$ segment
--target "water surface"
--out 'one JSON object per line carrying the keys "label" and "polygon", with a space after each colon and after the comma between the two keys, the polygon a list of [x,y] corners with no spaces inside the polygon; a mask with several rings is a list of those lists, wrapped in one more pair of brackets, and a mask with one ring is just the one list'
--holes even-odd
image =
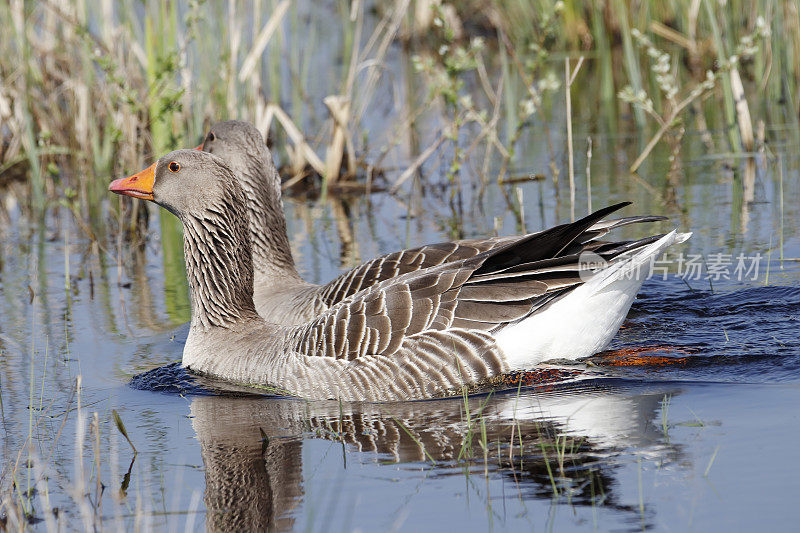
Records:
{"label": "water surface", "polygon": [[[572,368],[587,374],[560,382],[464,398],[391,404],[344,404],[265,397],[187,376],[174,362],[180,359],[188,309],[165,278],[157,232],[140,248],[110,237],[95,244],[82,233],[67,210],[54,206],[37,222],[9,196],[5,204],[0,255],[0,378],[4,485],[36,520],[53,519],[47,510],[56,508],[63,527],[82,529],[90,524],[211,529],[396,530],[432,529],[436,523],[469,530],[631,530],[786,529],[796,522],[798,452],[800,376],[800,262],[783,260],[800,257],[798,160],[785,159],[782,209],[775,192],[780,185],[776,162],[765,160],[758,182],[759,202],[745,207],[736,204],[730,183],[720,180],[714,163],[702,160],[689,166],[675,205],[663,205],[613,173],[613,164],[595,161],[609,176],[593,192],[595,206],[631,198],[638,202],[626,212],[672,214],[672,221],[623,229],[620,238],[679,228],[696,232],[691,241],[670,253],[711,257],[716,253],[764,257],[755,276],[725,279],[681,279],[675,262],[646,284],[610,350]],[[406,246],[451,238],[454,226],[465,236],[518,232],[521,220],[508,209],[502,189],[492,184],[482,193],[466,190],[464,211],[454,214],[449,196],[432,193],[409,199],[421,206],[411,218],[405,198],[385,195],[312,201],[286,200],[289,231],[301,271],[311,281],[325,281],[359,261]],[[548,182],[523,184],[524,227],[531,232],[569,218],[569,207]],[[134,454],[113,421],[116,410],[138,452]]]}

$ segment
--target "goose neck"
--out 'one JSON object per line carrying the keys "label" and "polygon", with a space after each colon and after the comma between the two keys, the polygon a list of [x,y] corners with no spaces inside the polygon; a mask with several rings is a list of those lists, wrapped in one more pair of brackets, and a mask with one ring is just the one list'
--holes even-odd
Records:
{"label": "goose neck", "polygon": [[184,252],[192,305],[192,328],[207,329],[213,327],[229,328],[236,323],[258,317],[253,302],[253,268],[249,241],[243,217],[230,208],[217,209],[209,208],[200,216],[183,216],[184,238]]}

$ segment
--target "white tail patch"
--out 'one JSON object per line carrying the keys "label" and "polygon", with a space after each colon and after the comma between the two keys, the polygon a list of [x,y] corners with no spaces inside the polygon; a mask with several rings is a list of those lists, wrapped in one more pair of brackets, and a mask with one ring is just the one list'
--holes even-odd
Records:
{"label": "white tail patch", "polygon": [[495,335],[497,344],[502,350],[511,369],[530,368],[543,361],[554,359],[577,359],[590,356],[604,349],[616,334],[623,322],[637,293],[650,272],[653,259],[657,258],[670,245],[686,241],[692,234],[673,231],[657,241],[613,260],[607,267],[597,272],[587,281],[561,298],[520,322],[506,327]]}

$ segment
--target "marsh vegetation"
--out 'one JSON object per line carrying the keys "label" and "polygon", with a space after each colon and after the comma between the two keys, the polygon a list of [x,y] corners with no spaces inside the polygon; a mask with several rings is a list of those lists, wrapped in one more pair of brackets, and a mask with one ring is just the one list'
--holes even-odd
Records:
{"label": "marsh vegetation", "polygon": [[[0,8],[0,322],[0,379],[2,524],[9,529],[232,528],[257,525],[285,529],[418,528],[446,516],[454,526],[501,529],[525,527],[621,529],[756,526],[750,506],[766,509],[757,526],[787,527],[796,493],[794,439],[800,347],[797,340],[800,197],[800,16],[796,2],[691,0],[685,2],[417,1],[92,1],[1,2]],[[108,181],[143,168],[170,149],[195,146],[211,123],[228,118],[248,119],[266,136],[284,180],[288,227],[295,257],[308,280],[323,281],[377,254],[427,242],[543,229],[614,201],[633,200],[637,212],[672,216],[659,228],[695,231],[683,254],[696,254],[706,267],[721,253],[733,274],[737,254],[762,258],[760,269],[746,276],[682,278],[677,256],[645,289],[609,353],[581,368],[598,375],[551,388],[525,386],[483,396],[407,405],[349,405],[209,394],[221,384],[196,382],[168,363],[179,359],[189,310],[179,225],[168,212],[107,194]],[[138,389],[129,387],[132,375],[163,367]],[[648,363],[633,367],[607,364],[625,357]]]}

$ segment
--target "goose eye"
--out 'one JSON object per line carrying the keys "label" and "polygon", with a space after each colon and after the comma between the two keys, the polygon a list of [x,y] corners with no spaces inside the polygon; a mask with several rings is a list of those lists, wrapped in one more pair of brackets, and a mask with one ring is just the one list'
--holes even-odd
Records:
{"label": "goose eye", "polygon": [[211,131],[208,135],[208,140],[209,142],[213,142],[215,139],[216,138],[214,133],[212,132]]}
{"label": "goose eye", "polygon": [[168,167],[171,172],[175,173],[179,172],[181,168],[180,164],[174,161],[173,161],[171,162],[170,162]]}

